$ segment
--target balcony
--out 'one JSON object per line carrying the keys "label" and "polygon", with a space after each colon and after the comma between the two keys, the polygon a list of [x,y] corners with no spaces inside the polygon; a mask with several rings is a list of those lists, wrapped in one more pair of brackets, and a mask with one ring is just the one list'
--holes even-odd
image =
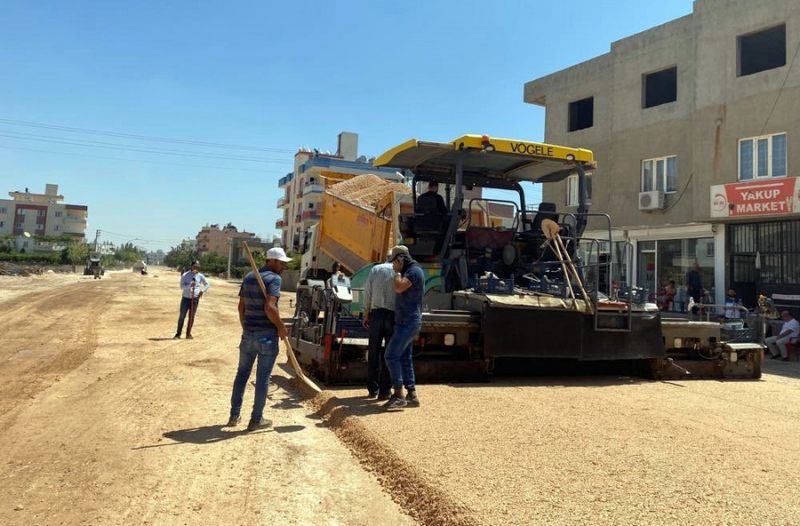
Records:
{"label": "balcony", "polygon": [[318,184],[308,184],[303,187],[303,196],[307,195],[311,193],[320,193],[324,191],[324,185]]}
{"label": "balcony", "polygon": [[319,220],[320,219],[320,215],[317,210],[309,210],[302,213],[302,220],[305,221]]}
{"label": "balcony", "polygon": [[284,228],[288,226],[286,222],[282,220],[278,220],[275,224],[275,228],[282,229],[280,228]]}
{"label": "balcony", "polygon": [[282,208],[287,205],[288,201],[286,197],[282,197],[277,200],[277,206],[278,208]]}

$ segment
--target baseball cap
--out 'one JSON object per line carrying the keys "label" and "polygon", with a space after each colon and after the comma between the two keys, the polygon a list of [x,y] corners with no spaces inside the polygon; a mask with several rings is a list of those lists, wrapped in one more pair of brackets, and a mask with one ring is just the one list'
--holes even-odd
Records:
{"label": "baseball cap", "polygon": [[393,247],[390,252],[389,261],[394,261],[397,257],[401,255],[410,256],[409,250],[406,246],[402,245],[398,245]]}
{"label": "baseball cap", "polygon": [[267,260],[273,259],[278,260],[284,262],[290,262],[292,259],[287,256],[283,248],[275,247],[268,250],[266,256]]}

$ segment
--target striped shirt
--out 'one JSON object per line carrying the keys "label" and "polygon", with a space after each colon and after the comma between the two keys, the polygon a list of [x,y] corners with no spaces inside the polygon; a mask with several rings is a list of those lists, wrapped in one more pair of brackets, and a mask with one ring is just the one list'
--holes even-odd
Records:
{"label": "striped shirt", "polygon": [[[265,300],[255,275],[251,270],[244,278],[240,289],[239,296],[244,299],[245,311],[243,330],[253,332],[272,330],[276,329],[275,325],[267,318],[265,311]],[[280,298],[281,280],[281,276],[269,270],[265,266],[258,270],[266,287],[268,294],[277,298]]]}
{"label": "striped shirt", "polygon": [[373,266],[369,273],[364,289],[364,311],[368,313],[372,310],[377,309],[386,309],[394,311],[396,294],[394,288],[394,278],[395,274],[391,263],[384,263]]}

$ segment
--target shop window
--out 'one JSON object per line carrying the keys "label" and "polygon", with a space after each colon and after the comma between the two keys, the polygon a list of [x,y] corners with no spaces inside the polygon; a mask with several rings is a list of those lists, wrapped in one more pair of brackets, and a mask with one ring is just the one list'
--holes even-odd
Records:
{"label": "shop window", "polygon": [[642,108],[648,108],[657,106],[676,101],[677,99],[677,67],[672,67],[667,69],[644,75],[642,80],[643,100]]}
{"label": "shop window", "polygon": [[677,156],[668,156],[659,158],[647,159],[642,161],[641,176],[641,192],[656,191],[662,191],[666,193],[672,193],[677,191]]}
{"label": "shop window", "polygon": [[738,76],[745,76],[780,67],[786,65],[786,25],[782,25],[737,37],[738,57]]}
{"label": "shop window", "polygon": [[665,286],[671,281],[675,282],[677,292],[668,305],[662,302],[660,307],[676,311],[685,311],[688,306],[687,284],[689,272],[693,270],[695,263],[699,266],[700,282],[706,293],[706,300],[711,301],[714,296],[714,238],[709,238],[642,241],[638,242],[638,266],[637,285],[648,289],[652,299],[657,301]]}
{"label": "shop window", "polygon": [[590,97],[569,103],[568,130],[570,132],[593,127],[593,109],[594,101],[593,97]]}
{"label": "shop window", "polygon": [[[567,178],[566,193],[566,206],[571,207],[576,207],[580,205],[579,186],[579,179],[578,175],[572,175]],[[587,204],[591,204],[592,192],[592,174],[590,171],[586,176]]]}
{"label": "shop window", "polygon": [[768,177],[782,177],[787,175],[787,146],[785,133],[739,139],[739,180],[749,180]]}

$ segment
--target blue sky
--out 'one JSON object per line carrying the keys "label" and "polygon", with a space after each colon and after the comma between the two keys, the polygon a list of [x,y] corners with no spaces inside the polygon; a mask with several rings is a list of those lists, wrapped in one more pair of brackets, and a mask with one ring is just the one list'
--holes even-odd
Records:
{"label": "blue sky", "polygon": [[[67,202],[89,205],[89,238],[100,228],[104,239],[117,242],[132,241],[148,249],[168,248],[184,237],[193,237],[203,224],[233,222],[240,228],[270,236],[279,217],[277,179],[291,170],[293,151],[302,146],[334,151],[339,130],[359,133],[359,154],[374,156],[410,138],[445,141],[468,132],[535,140],[543,139],[544,110],[522,102],[523,83],[609,51],[610,42],[690,13],[692,0],[645,3],[638,0],[535,2],[420,1],[202,2],[38,2],[5,0],[0,25],[0,193],[25,188],[41,193],[46,183],[57,183]],[[128,135],[176,139],[185,142],[142,140]],[[247,149],[214,146],[198,142],[251,147]],[[531,187],[528,197],[537,203],[539,193]],[[86,130],[111,131],[119,135],[93,134]]]}

